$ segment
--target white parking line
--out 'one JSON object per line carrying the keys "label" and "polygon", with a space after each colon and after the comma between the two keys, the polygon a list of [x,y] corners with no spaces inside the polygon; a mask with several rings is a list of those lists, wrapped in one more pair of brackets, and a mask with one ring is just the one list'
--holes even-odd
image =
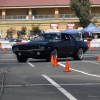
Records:
{"label": "white parking line", "polygon": [[92,62],[94,61],[89,61],[83,60],[83,62],[87,62],[95,64],[100,65],[100,63]]}
{"label": "white parking line", "polygon": [[[80,61],[72,61],[68,63],[73,63],[77,62],[80,63],[87,62],[95,64],[100,65],[100,63],[97,63],[97,61],[93,61],[95,62],[91,61],[84,60]],[[61,62],[59,63],[65,63],[65,61]]]}
{"label": "white parking line", "polygon": [[54,86],[65,95],[65,96],[71,100],[78,100],[67,91],[54,81],[46,75],[41,75],[46,79]]}
{"label": "white parking line", "polygon": [[[100,77],[99,75],[90,74],[82,71],[70,68],[70,70],[71,70],[82,73],[83,74],[96,77]],[[86,61],[88,62],[100,65],[99,63],[92,62],[90,61]],[[65,67],[65,65],[60,63],[57,63],[60,65],[64,67]],[[86,62],[85,60],[84,62]]]}
{"label": "white parking line", "polygon": [[[54,86],[51,84],[23,84],[25,85],[20,84],[18,85],[4,85],[4,87],[24,87],[22,86],[26,87],[39,86]],[[92,85],[90,86],[95,85],[100,85],[100,83],[81,83],[83,84],[80,83],[78,84],[60,84],[58,85],[65,86],[87,86],[90,85],[88,86]],[[1,85],[0,85],[1,88],[3,86]]]}
{"label": "white parking line", "polygon": [[32,67],[36,67],[34,65],[27,61],[27,63]]}

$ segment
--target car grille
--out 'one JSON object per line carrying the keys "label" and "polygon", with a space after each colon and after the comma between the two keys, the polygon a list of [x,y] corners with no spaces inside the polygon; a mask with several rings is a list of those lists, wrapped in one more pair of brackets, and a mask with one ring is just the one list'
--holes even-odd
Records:
{"label": "car grille", "polygon": [[26,46],[24,47],[18,47],[19,50],[28,50],[35,49],[39,49],[39,46]]}

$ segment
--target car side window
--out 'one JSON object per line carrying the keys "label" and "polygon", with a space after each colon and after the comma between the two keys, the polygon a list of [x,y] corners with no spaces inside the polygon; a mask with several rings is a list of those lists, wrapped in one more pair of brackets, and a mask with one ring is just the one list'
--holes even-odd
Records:
{"label": "car side window", "polygon": [[70,41],[74,41],[74,40],[69,34]]}
{"label": "car side window", "polygon": [[63,34],[62,36],[62,40],[65,41],[70,41],[70,39],[68,35],[67,34]]}

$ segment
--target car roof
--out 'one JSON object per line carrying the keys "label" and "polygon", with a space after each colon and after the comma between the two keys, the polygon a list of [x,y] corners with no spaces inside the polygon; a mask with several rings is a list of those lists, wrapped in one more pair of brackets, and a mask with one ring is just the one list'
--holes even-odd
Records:
{"label": "car roof", "polygon": [[47,34],[58,34],[59,36],[59,32],[52,32],[48,33],[40,33],[36,35],[41,35],[44,34],[42,35]]}
{"label": "car roof", "polygon": [[50,32],[48,33],[40,33],[37,35],[48,34],[58,34],[56,35],[65,34],[73,35],[69,33],[57,32]]}
{"label": "car roof", "polygon": [[43,34],[57,34],[59,32],[50,32],[48,33],[40,33]]}

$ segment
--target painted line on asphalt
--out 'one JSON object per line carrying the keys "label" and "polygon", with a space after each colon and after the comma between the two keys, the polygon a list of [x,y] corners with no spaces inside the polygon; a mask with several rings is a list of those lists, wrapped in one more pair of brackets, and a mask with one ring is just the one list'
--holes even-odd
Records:
{"label": "painted line on asphalt", "polygon": [[68,98],[71,100],[78,100],[73,96],[67,91],[54,81],[46,75],[41,75],[47,80],[60,91]]}
{"label": "painted line on asphalt", "polygon": [[[21,84],[23,85],[4,85],[4,87],[24,87],[22,86],[26,87],[39,86],[52,86],[52,84],[23,84],[25,85]],[[95,85],[100,85],[100,83],[81,83],[77,84],[60,84],[58,85],[67,86],[87,86],[90,85],[88,86],[92,85],[90,86]],[[1,85],[0,85],[1,88],[3,86]]]}
{"label": "painted line on asphalt", "polygon": [[[93,63],[99,65],[100,65],[100,63],[97,63],[97,61],[93,61],[95,62],[91,61],[84,60],[78,61],[76,61],[72,60],[74,61],[70,60],[72,61],[68,63],[73,63],[78,62],[79,63],[88,62]],[[67,61],[61,61],[63,62],[59,62],[61,63],[65,63]]]}
{"label": "painted line on asphalt", "polygon": [[27,61],[27,63],[32,67],[36,67],[34,65]]}
{"label": "painted line on asphalt", "polygon": [[[21,87],[25,86],[26,87],[39,86],[54,86],[51,84],[23,84],[25,85],[21,84],[23,85],[4,85],[4,87]],[[83,84],[80,83],[78,84],[59,84],[57,85],[66,86],[87,86],[90,85],[88,86],[96,85],[100,85],[100,83],[81,83]],[[1,88],[3,86],[1,85],[0,85]]]}
{"label": "painted line on asphalt", "polygon": [[[100,77],[99,75],[90,74],[82,71],[70,68],[69,69],[71,70],[82,73],[83,74],[96,77]],[[63,67],[65,67],[65,65],[60,63],[57,63]],[[100,65],[99,63],[93,63],[96,64]]]}
{"label": "painted line on asphalt", "polygon": [[98,63],[91,61],[83,60],[83,62],[87,62],[92,63],[98,65],[100,65],[100,63]]}

